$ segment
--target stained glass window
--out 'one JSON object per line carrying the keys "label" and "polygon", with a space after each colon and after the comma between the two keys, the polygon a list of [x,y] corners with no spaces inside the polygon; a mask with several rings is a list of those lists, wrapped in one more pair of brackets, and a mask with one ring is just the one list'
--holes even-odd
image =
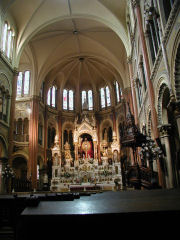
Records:
{"label": "stained glass window", "polygon": [[30,75],[30,71],[26,71],[24,75],[24,93],[25,95],[29,94],[29,89]]}
{"label": "stained glass window", "polygon": [[20,96],[23,97],[24,95],[28,95],[29,94],[30,80],[30,71],[26,71],[23,73],[24,72],[19,72],[18,78],[17,81],[17,96],[20,97]]}
{"label": "stained glass window", "polygon": [[55,107],[56,101],[56,89],[54,85],[52,88],[52,102],[51,103],[52,107]]}
{"label": "stained glass window", "polygon": [[120,100],[119,87],[119,85],[117,81],[116,81],[115,85],[116,83],[116,97],[118,103]]}
{"label": "stained glass window", "polygon": [[11,49],[12,36],[12,32],[10,29],[8,32],[7,46],[7,56],[10,57]]}
{"label": "stained glass window", "polygon": [[4,26],[3,34],[2,45],[2,49],[3,51],[7,56],[9,59],[11,56],[12,49],[13,39],[13,33],[8,24],[9,23],[5,23]]}
{"label": "stained glass window", "polygon": [[6,43],[7,37],[8,24],[6,22],[4,26],[3,37],[3,51],[7,50],[6,49],[6,45],[7,41]]}
{"label": "stained glass window", "polygon": [[69,110],[73,110],[74,106],[74,100],[73,96],[74,94],[72,90],[69,90]]}
{"label": "stained glass window", "polygon": [[86,91],[82,91],[82,107],[83,105],[86,101]]}
{"label": "stained glass window", "polygon": [[122,90],[120,87],[120,100],[123,99]]}
{"label": "stained glass window", "polygon": [[48,90],[47,99],[47,103],[50,107],[51,101],[51,89]]}
{"label": "stained glass window", "polygon": [[22,72],[19,72],[18,78],[17,81],[17,95],[21,95],[22,91],[22,86],[23,76]]}
{"label": "stained glass window", "polygon": [[63,91],[63,109],[67,110],[67,91],[65,88]]}
{"label": "stained glass window", "polygon": [[105,93],[104,88],[102,88],[100,89],[101,103],[101,107],[104,108],[105,108]]}
{"label": "stained glass window", "polygon": [[106,94],[107,106],[110,106],[111,105],[110,94],[109,88],[110,87],[106,86]]}
{"label": "stained glass window", "polygon": [[93,108],[93,101],[92,90],[89,90],[88,93],[88,100],[89,110],[92,110]]}

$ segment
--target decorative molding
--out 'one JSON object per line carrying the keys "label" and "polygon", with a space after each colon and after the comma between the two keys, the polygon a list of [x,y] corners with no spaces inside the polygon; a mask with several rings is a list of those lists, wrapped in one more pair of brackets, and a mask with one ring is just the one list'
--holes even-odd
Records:
{"label": "decorative molding", "polygon": [[162,48],[160,45],[158,51],[155,61],[155,62],[153,66],[153,68],[151,72],[150,81],[151,79],[152,83],[156,75],[161,62],[163,56],[162,55]]}
{"label": "decorative molding", "polygon": [[131,0],[132,6],[134,8],[136,8],[140,6],[140,0]]}
{"label": "decorative molding", "polygon": [[1,50],[0,53],[0,60],[4,61],[3,62],[8,68],[12,73],[14,73],[14,69],[13,68],[2,52]]}
{"label": "decorative molding", "polygon": [[170,13],[168,20],[166,24],[165,32],[162,40],[164,44],[165,45],[166,45],[168,41],[171,34],[172,30],[174,26],[174,24],[173,24],[176,19],[176,15],[179,13],[180,3],[179,5],[179,0],[177,0],[175,1]]}
{"label": "decorative molding", "polygon": [[168,137],[171,133],[171,124],[165,124],[158,126],[158,127],[160,134],[161,137]]}
{"label": "decorative molding", "polygon": [[158,109],[158,112],[157,110],[158,114],[158,121],[160,125],[162,122],[162,100],[164,93],[165,89],[167,89],[168,85],[167,87],[166,83],[162,83],[159,90],[158,97],[158,107],[157,105]]}

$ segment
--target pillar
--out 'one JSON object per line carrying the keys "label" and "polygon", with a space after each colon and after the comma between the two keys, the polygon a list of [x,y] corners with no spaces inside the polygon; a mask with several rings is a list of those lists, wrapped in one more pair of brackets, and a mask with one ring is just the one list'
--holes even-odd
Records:
{"label": "pillar", "polygon": [[14,125],[15,109],[16,92],[17,86],[17,82],[18,74],[17,70],[14,70],[14,74],[12,84],[12,94],[10,98],[11,98],[10,115],[9,129],[8,150],[8,155],[10,167],[12,164],[12,158],[14,143],[13,139],[14,133]]}
{"label": "pillar", "polygon": [[47,110],[47,106],[45,105],[44,120],[44,162],[46,166],[47,162],[47,136],[48,132],[47,134],[48,128],[48,119]]}
{"label": "pillar", "polygon": [[166,173],[165,174],[166,187],[169,188],[173,188],[173,171],[171,155],[170,145],[169,138],[170,134],[171,126],[170,124],[163,124],[165,125],[161,125],[159,128],[161,135],[160,137],[163,142],[165,146],[166,151],[165,164]]}
{"label": "pillar", "polygon": [[115,141],[117,139],[117,135],[116,122],[116,116],[115,109],[113,109],[113,141],[115,136]]}
{"label": "pillar", "polygon": [[131,58],[128,58],[129,73],[131,86],[132,99],[133,111],[132,111],[134,114],[135,124],[138,125],[138,113],[137,102],[135,88],[133,74],[132,62]]}
{"label": "pillar", "polygon": [[62,142],[61,144],[62,134],[62,120],[61,113],[59,110],[58,121],[58,130],[59,142],[59,146],[61,150]]}
{"label": "pillar", "polygon": [[37,163],[38,145],[38,129],[39,111],[39,97],[37,96],[33,96],[33,97],[30,104],[31,106],[31,110],[29,128],[29,158],[28,171],[32,181],[32,188],[35,189],[37,188]]}
{"label": "pillar", "polygon": [[157,127],[157,115],[155,107],[155,101],[153,85],[150,78],[151,73],[150,70],[148,55],[146,43],[143,28],[143,26],[141,12],[139,0],[132,0],[133,7],[134,7],[137,19],[137,24],[139,32],[140,41],[141,43],[143,56],[145,69],[146,77],[147,81],[148,95],[151,109],[152,119],[153,131],[155,139],[158,138],[159,135]]}
{"label": "pillar", "polygon": [[101,159],[100,146],[100,122],[98,118],[97,121],[97,129],[98,143],[97,149],[98,153],[98,162],[101,163]]}

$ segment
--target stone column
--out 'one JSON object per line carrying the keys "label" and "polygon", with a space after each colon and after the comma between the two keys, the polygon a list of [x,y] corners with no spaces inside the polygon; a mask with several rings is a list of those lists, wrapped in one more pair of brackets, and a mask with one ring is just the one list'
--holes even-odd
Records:
{"label": "stone column", "polygon": [[98,143],[97,149],[98,153],[98,162],[101,163],[101,159],[100,148],[100,122],[98,118],[97,123],[97,129]]}
{"label": "stone column", "polygon": [[14,70],[14,75],[12,83],[12,94],[10,98],[11,98],[10,114],[9,131],[8,148],[8,155],[10,167],[12,164],[12,156],[14,144],[13,138],[14,132],[14,124],[15,108],[16,93],[17,89],[17,82],[18,74],[17,70]]}
{"label": "stone column", "polygon": [[116,116],[115,109],[113,109],[113,138],[114,136],[117,140],[117,135],[116,122]]}
{"label": "stone column", "polygon": [[57,94],[56,98],[57,102],[57,109],[58,111],[62,110],[62,96],[63,92],[58,86],[57,90]]}
{"label": "stone column", "polygon": [[155,107],[155,101],[153,85],[150,78],[151,73],[150,70],[148,55],[146,43],[143,28],[143,26],[141,12],[139,0],[132,0],[132,3],[136,13],[138,30],[139,30],[140,41],[142,46],[142,50],[144,62],[145,70],[147,81],[148,94],[151,110],[152,117],[152,121],[154,136],[155,140],[159,135],[157,127],[157,115]]}
{"label": "stone column", "polygon": [[44,117],[44,162],[46,166],[47,160],[47,136],[48,132],[47,134],[48,128],[48,120],[47,111],[47,107],[45,104]]}
{"label": "stone column", "polygon": [[32,183],[32,188],[35,189],[37,188],[37,164],[38,146],[38,129],[39,111],[39,97],[34,95],[31,101],[31,110],[29,128],[29,162],[28,171],[31,177]]}
{"label": "stone column", "polygon": [[138,123],[138,113],[137,102],[135,88],[134,84],[133,71],[132,66],[132,62],[131,58],[128,58],[129,73],[130,77],[131,89],[132,97],[133,109],[131,109],[134,114],[135,122],[136,126]]}
{"label": "stone column", "polygon": [[166,167],[165,165],[166,172],[165,176],[166,186],[168,188],[173,188],[173,171],[171,155],[170,146],[169,138],[170,134],[171,126],[170,124],[165,124],[160,126],[159,127],[159,128],[161,135],[160,137],[163,142],[165,146],[166,152],[165,163]]}
{"label": "stone column", "polygon": [[58,121],[58,131],[59,135],[58,133],[59,137],[59,146],[61,150],[61,146],[62,142],[61,144],[62,132],[62,122],[61,113],[59,110]]}

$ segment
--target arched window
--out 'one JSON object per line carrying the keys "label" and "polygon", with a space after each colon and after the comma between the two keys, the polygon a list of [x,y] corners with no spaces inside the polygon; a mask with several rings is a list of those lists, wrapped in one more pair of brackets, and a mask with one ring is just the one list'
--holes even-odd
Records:
{"label": "arched window", "polygon": [[74,108],[74,94],[72,90],[69,90],[69,110],[73,110]]}
{"label": "arched window", "polygon": [[25,71],[24,76],[24,95],[28,95],[29,94],[29,90],[30,78],[30,71]]}
{"label": "arched window", "polygon": [[89,90],[88,93],[88,100],[89,110],[93,110],[93,101],[92,90]]}
{"label": "arched window", "polygon": [[86,91],[82,91],[82,106],[87,102],[86,98],[87,100],[86,95]]}
{"label": "arched window", "polygon": [[155,8],[153,1],[152,0],[151,5],[146,4],[148,5],[147,6],[145,10],[146,15],[147,19],[146,21],[147,25],[147,29],[149,33],[149,43],[151,55],[152,60],[153,64],[154,64],[156,56],[157,56],[159,47],[160,45],[160,40],[159,29],[158,20],[159,16]]}
{"label": "arched window", "polygon": [[117,80],[115,84],[116,88],[116,98],[117,102],[120,102],[119,87]]}
{"label": "arched window", "polygon": [[56,107],[56,88],[57,87],[53,86],[49,88],[47,96],[47,104],[52,107]]}
{"label": "arched window", "polygon": [[116,101],[117,103],[121,102],[122,96],[122,89],[120,87],[118,82],[116,81],[115,80],[115,85],[116,97]]}
{"label": "arched window", "polygon": [[11,29],[8,33],[7,44],[7,54],[8,58],[10,58],[11,48],[12,36],[12,32]]}
{"label": "arched window", "polygon": [[70,111],[74,110],[74,94],[73,90],[69,90],[65,89],[63,91],[63,109],[66,110],[72,110]]}
{"label": "arched window", "polygon": [[2,49],[5,53],[6,49],[6,45],[7,41],[6,43],[8,30],[8,25],[6,22],[4,25],[3,36],[3,40]]}
{"label": "arched window", "polygon": [[105,100],[105,93],[104,88],[101,88],[100,90],[101,104],[101,108],[105,108],[106,105]]}
{"label": "arched window", "polygon": [[17,81],[17,97],[23,97],[29,95],[30,83],[30,71],[26,71],[24,72],[19,72],[18,78]]}
{"label": "arched window", "polygon": [[20,96],[21,96],[22,90],[22,81],[23,79],[22,72],[19,72],[19,73],[17,81],[17,95]]}
{"label": "arched window", "polygon": [[47,96],[47,104],[50,105],[51,99],[51,90],[49,88]]}
{"label": "arched window", "polygon": [[111,105],[110,94],[109,88],[110,87],[106,86],[106,96],[107,106],[110,106]]}
{"label": "arched window", "polygon": [[108,86],[104,87],[106,88],[101,88],[100,90],[100,94],[101,108],[103,108],[111,106],[111,104],[110,91]]}
{"label": "arched window", "polygon": [[82,109],[91,110],[93,110],[93,97],[92,90],[88,90],[88,91],[83,90],[82,93]]}
{"label": "arched window", "polygon": [[65,88],[63,91],[63,109],[67,110],[67,91]]}
{"label": "arched window", "polygon": [[13,44],[13,32],[8,23],[6,22],[5,21],[3,32],[2,45],[2,49],[5,55],[9,58],[13,57],[12,56]]}
{"label": "arched window", "polygon": [[56,101],[56,89],[54,85],[52,88],[52,107],[55,107]]}

